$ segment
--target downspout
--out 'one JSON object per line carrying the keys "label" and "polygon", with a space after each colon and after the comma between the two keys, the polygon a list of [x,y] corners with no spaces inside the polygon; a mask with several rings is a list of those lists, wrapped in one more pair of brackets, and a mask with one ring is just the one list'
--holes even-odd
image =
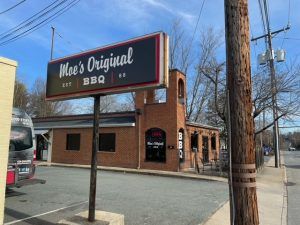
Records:
{"label": "downspout", "polygon": [[141,156],[141,120],[140,116],[141,118],[140,114],[141,116],[141,111],[140,109],[136,109],[136,113],[138,120],[138,164],[137,169],[139,170],[141,166],[140,163],[141,165],[141,158],[140,160]]}

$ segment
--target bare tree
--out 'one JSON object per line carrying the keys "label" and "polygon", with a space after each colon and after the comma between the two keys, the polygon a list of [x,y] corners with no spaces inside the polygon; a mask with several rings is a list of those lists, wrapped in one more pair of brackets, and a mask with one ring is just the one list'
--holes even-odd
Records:
{"label": "bare tree", "polygon": [[[299,111],[299,84],[300,66],[294,66],[290,67],[277,67],[276,84],[277,107],[278,115],[274,120],[278,120],[284,117],[292,116]],[[252,79],[252,88],[253,120],[257,123],[257,117],[264,112],[270,115],[272,112],[272,99],[271,82],[268,69],[267,67],[260,67],[257,71],[253,72]],[[214,66],[202,68],[202,73],[213,83],[214,93],[213,92],[214,104],[208,105],[212,113],[215,109],[215,114],[224,121],[224,125],[226,125],[226,86],[225,78],[222,72],[224,64],[214,61],[209,65],[216,65]],[[273,125],[273,120],[269,120],[264,126],[256,126],[255,136],[260,133],[269,128]]]}
{"label": "bare tree", "polygon": [[22,81],[17,78],[16,78],[15,82],[14,91],[14,95],[13,106],[19,108],[23,109],[23,110],[27,111],[29,98],[29,94],[26,86]]}
{"label": "bare tree", "polygon": [[198,56],[199,60],[196,66],[196,72],[195,76],[191,77],[191,84],[192,84],[189,88],[188,96],[187,117],[189,120],[197,122],[201,119],[201,115],[204,113],[208,103],[211,95],[214,94],[215,98],[215,108],[221,118],[221,114],[219,113],[218,98],[218,86],[220,82],[219,76],[222,71],[223,73],[224,62],[219,62],[217,59],[216,53],[221,44],[221,33],[218,34],[213,28],[209,28],[201,33],[200,40],[200,50]]}
{"label": "bare tree", "polygon": [[171,69],[176,68],[183,72],[185,74],[187,74],[188,70],[190,69],[192,65],[191,48],[191,42],[185,34],[184,30],[182,28],[180,19],[178,19],[173,22],[169,33],[170,34],[169,61],[169,65]]}
{"label": "bare tree", "polygon": [[56,101],[52,102],[48,101],[45,100],[46,96],[46,83],[44,79],[40,77],[38,78],[37,78],[33,86],[32,90],[30,94],[29,105],[29,109],[28,111],[31,116],[36,117],[43,117],[61,115],[65,114],[69,114],[72,112],[72,108],[71,104],[65,101]]}
{"label": "bare tree", "polygon": [[[299,83],[300,67],[296,63],[291,66],[278,66],[276,69],[276,86],[277,108],[278,114],[275,120],[278,120],[284,117],[286,120],[290,117],[298,114],[300,105],[299,100]],[[253,118],[256,119],[263,111],[267,114],[272,114],[272,98],[271,83],[268,70],[262,66],[253,76],[253,108],[254,106]],[[273,125],[273,120],[272,120],[263,126],[255,132],[255,136]]]}

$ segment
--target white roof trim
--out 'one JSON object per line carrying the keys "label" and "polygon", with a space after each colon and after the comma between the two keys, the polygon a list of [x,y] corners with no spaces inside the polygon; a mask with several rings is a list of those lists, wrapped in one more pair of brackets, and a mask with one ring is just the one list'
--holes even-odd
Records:
{"label": "white roof trim", "polygon": [[211,129],[220,130],[221,128],[216,127],[208,125],[206,125],[198,123],[190,122],[186,122],[187,125],[196,126],[204,128]]}
{"label": "white roof trim", "polygon": [[36,128],[34,130],[34,134],[37,135],[41,135],[45,134],[49,132],[49,129],[48,128],[44,129]]}

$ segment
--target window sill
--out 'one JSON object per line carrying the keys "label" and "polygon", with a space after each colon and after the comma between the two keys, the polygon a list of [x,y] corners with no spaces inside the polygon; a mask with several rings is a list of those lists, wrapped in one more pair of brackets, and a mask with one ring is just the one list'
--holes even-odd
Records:
{"label": "window sill", "polygon": [[97,153],[116,153],[116,151],[97,151]]}
{"label": "window sill", "polygon": [[156,161],[144,160],[145,163],[151,163],[162,164],[166,164],[166,161]]}

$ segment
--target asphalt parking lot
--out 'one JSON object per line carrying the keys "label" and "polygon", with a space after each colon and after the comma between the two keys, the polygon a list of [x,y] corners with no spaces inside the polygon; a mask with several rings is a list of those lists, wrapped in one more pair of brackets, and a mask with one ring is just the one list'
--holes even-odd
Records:
{"label": "asphalt parking lot", "polygon": [[[205,220],[209,215],[215,211],[217,207],[228,199],[228,187],[226,183],[221,182],[175,178],[115,172],[98,171],[97,184],[97,209],[115,213],[124,214],[126,225],[168,225],[194,225],[199,224]],[[10,190],[6,195],[5,210],[5,224],[14,224],[49,225],[54,224],[63,218],[69,217],[77,213],[87,210],[88,208],[89,178],[90,174],[88,169],[54,167],[38,167],[36,177],[47,180],[46,184],[39,184]]]}

